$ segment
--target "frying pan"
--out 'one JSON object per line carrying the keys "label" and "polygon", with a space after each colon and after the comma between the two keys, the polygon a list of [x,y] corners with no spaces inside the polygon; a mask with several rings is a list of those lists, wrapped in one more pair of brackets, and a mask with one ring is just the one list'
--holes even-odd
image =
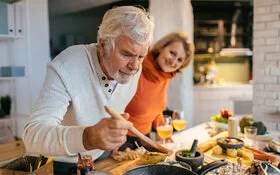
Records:
{"label": "frying pan", "polygon": [[186,175],[204,175],[208,172],[220,167],[226,165],[227,163],[223,161],[218,160],[213,162],[212,162],[198,170],[199,171],[195,172],[183,167],[170,165],[157,164],[153,165],[147,165],[139,166],[135,168],[129,170],[123,173],[122,175],[152,175],[167,174]]}
{"label": "frying pan", "polygon": [[[139,138],[143,144],[142,144],[147,150],[151,151],[155,151],[165,153],[167,154],[168,152],[168,150],[159,144],[153,141],[149,138],[144,135],[140,132],[134,127],[132,125],[132,127],[128,129]],[[113,118],[126,121],[120,114],[111,107],[107,106],[103,107],[105,108],[106,112],[112,116]]]}

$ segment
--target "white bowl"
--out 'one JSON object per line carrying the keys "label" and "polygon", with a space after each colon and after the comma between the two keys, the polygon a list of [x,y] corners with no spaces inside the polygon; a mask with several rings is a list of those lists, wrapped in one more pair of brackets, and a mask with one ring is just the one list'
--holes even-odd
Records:
{"label": "white bowl", "polygon": [[212,121],[211,120],[211,125],[215,130],[224,131],[224,130],[228,130],[228,124],[218,122]]}

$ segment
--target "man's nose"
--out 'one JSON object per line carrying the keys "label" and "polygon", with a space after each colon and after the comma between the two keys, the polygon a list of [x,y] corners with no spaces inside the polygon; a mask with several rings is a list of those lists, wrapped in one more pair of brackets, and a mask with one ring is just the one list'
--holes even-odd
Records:
{"label": "man's nose", "polygon": [[130,61],[128,67],[133,70],[138,70],[139,69],[139,65],[142,63],[136,58],[131,60]]}

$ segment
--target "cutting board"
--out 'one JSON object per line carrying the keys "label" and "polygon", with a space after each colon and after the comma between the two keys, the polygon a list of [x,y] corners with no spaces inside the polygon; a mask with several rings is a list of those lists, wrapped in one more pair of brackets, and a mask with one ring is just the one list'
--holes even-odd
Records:
{"label": "cutting board", "polygon": [[17,141],[11,142],[7,144],[0,144],[0,162],[5,161],[16,158],[22,156],[25,152],[25,147],[22,141],[23,140],[19,140]]}
{"label": "cutting board", "polygon": [[[231,162],[236,163],[237,163],[238,158],[241,158],[242,162],[243,165],[248,166],[252,166],[250,165],[254,162],[253,161],[247,158],[241,157],[232,157],[228,156],[224,153],[220,155],[216,155],[213,153],[213,149],[211,149],[209,150],[203,154],[207,154],[207,156],[208,156],[214,160],[217,160],[226,159]],[[250,151],[249,149],[248,151]]]}
{"label": "cutting board", "polygon": [[137,166],[142,165],[140,158],[134,159],[136,160],[131,160],[123,161],[119,162],[113,159],[113,158],[109,158],[95,164],[95,169],[99,170],[103,170],[111,172],[114,175],[118,175],[124,172],[129,169],[133,168]]}

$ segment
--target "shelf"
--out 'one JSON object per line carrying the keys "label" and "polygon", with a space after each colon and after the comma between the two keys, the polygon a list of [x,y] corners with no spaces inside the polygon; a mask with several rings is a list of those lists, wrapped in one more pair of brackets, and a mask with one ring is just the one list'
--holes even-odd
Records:
{"label": "shelf", "polygon": [[27,118],[30,116],[26,114],[11,114],[11,115],[3,117],[4,118],[0,118],[0,122],[8,121],[17,119],[18,118]]}
{"label": "shelf", "polygon": [[0,81],[3,80],[3,81],[14,80],[22,78],[24,78],[24,76],[16,77],[1,77],[0,75]]}
{"label": "shelf", "polygon": [[0,35],[0,40],[7,40],[18,39],[25,38],[22,36],[14,36],[4,35]]}
{"label": "shelf", "polygon": [[237,62],[241,63],[245,61],[247,59],[251,58],[251,56],[222,56],[219,54],[195,54],[194,57],[194,61],[197,62],[204,63],[208,63],[213,59],[215,59],[216,62],[227,63]]}

